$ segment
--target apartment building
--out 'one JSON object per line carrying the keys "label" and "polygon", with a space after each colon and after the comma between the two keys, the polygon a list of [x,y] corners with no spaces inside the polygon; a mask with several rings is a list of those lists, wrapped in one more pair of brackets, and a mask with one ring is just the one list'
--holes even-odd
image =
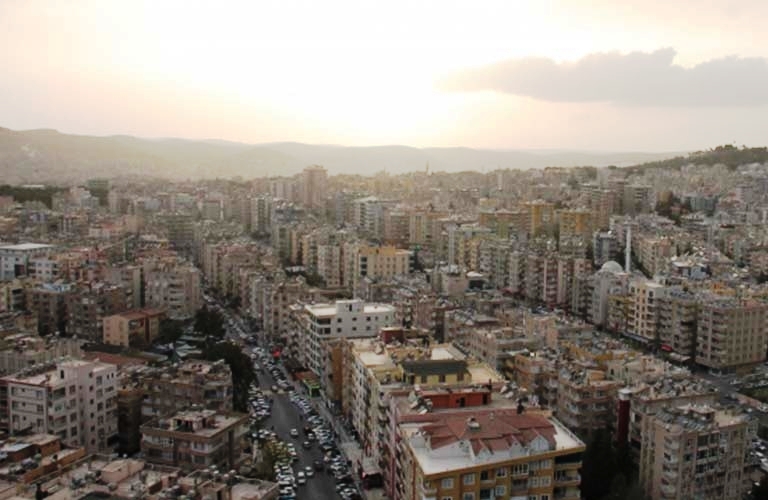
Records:
{"label": "apartment building", "polygon": [[248,200],[249,211],[247,221],[247,226],[251,233],[266,234],[271,232],[273,205],[271,196],[259,196]]}
{"label": "apartment building", "polygon": [[142,307],[141,301],[142,297],[142,289],[141,268],[136,265],[124,264],[126,265],[113,266],[106,269],[104,278],[107,282],[122,286],[126,292],[129,304],[129,308],[136,309]]}
{"label": "apartment building", "polygon": [[557,212],[558,219],[559,235],[560,243],[574,239],[580,240],[587,243],[592,235],[592,214],[589,210],[583,209],[569,209],[567,210],[561,210]]}
{"label": "apartment building", "polygon": [[248,429],[248,415],[235,413],[220,413],[213,410],[190,410],[179,412],[171,416],[155,418],[141,427],[141,450],[149,463],[178,467],[186,471],[215,467],[222,470],[236,469],[245,457],[243,453],[246,443],[245,439]]}
{"label": "apartment building", "polygon": [[670,258],[676,255],[676,246],[674,241],[668,237],[654,237],[640,234],[635,237],[633,232],[632,250],[643,269],[652,276],[667,269],[667,263]]}
{"label": "apartment building", "polygon": [[629,333],[647,341],[654,341],[657,336],[658,310],[659,299],[664,293],[665,289],[664,285],[648,280],[635,280],[629,283],[629,294],[632,300],[626,330]]}
{"label": "apartment building", "polygon": [[591,278],[591,292],[589,314],[590,321],[595,325],[606,325],[608,321],[608,299],[610,295],[626,294],[628,290],[629,275],[625,273],[620,264],[614,261],[607,261],[602,266]]}
{"label": "apartment building", "polygon": [[[382,334],[382,339],[356,339],[347,342],[348,347],[343,365],[342,408],[360,437],[365,459],[372,464],[379,464],[382,455],[376,440],[390,433],[390,416],[387,410],[387,399],[390,394],[408,394],[411,390],[430,394],[437,389],[456,395],[456,406],[471,404],[475,395],[467,395],[465,399],[458,394],[473,385],[483,384],[485,398],[480,400],[484,405],[489,403],[491,390],[504,384],[502,375],[488,364],[466,356],[452,344],[434,344],[426,347],[417,339],[388,344],[384,342],[386,329]],[[436,394],[433,398],[428,394],[423,397],[433,405],[440,408],[442,396]],[[370,467],[368,472],[372,472],[377,467]]]}
{"label": "apartment building", "polygon": [[30,260],[37,257],[48,257],[54,252],[55,247],[51,245],[32,243],[22,243],[20,244],[0,246],[0,281],[8,281],[20,277],[27,276],[31,272]]}
{"label": "apartment building", "polygon": [[321,244],[316,246],[316,267],[317,273],[323,280],[326,288],[334,288],[342,286],[342,248],[336,244]]}
{"label": "apartment building", "polygon": [[33,432],[55,434],[66,444],[72,446],[83,446],[90,453],[109,449],[117,443],[117,400],[118,375],[116,366],[108,363],[71,360],[45,365],[38,365],[2,379],[7,386],[11,434]]}
{"label": "apartment building", "polygon": [[558,385],[557,416],[567,427],[581,436],[589,436],[598,429],[612,428],[615,423],[614,409],[619,385],[614,381],[607,379],[604,371],[582,367],[574,364],[561,369],[558,378]]}
{"label": "apartment building", "polygon": [[290,341],[292,347],[310,370],[322,380],[326,380],[328,367],[322,355],[324,351],[321,345],[328,340],[339,338],[376,337],[382,327],[394,326],[395,308],[388,304],[366,303],[358,299],[337,301],[332,303],[293,306],[295,326],[293,337]]}
{"label": "apartment building", "polygon": [[166,310],[169,318],[176,319],[184,319],[192,317],[202,305],[201,275],[199,270],[192,265],[180,265],[164,269],[151,270],[145,273],[145,297],[147,306]]}
{"label": "apartment building", "polygon": [[484,409],[468,411],[441,412],[429,415],[424,422],[400,423],[399,428],[402,439],[397,446],[400,454],[394,499],[463,499],[523,498],[544,500],[561,499],[575,500],[580,498],[580,477],[578,473],[585,448],[584,443],[556,420],[541,414],[527,413],[520,414],[514,409]]}
{"label": "apartment building", "polygon": [[524,208],[528,211],[530,218],[529,234],[534,237],[545,235],[553,235],[556,223],[555,219],[554,204],[550,202],[542,200],[534,200],[524,204]]}
{"label": "apartment building", "polygon": [[516,383],[520,388],[525,390],[532,395],[536,395],[541,406],[551,408],[556,407],[558,399],[558,378],[559,372],[558,367],[559,361],[557,352],[550,349],[541,350],[537,352],[532,352],[526,349],[512,354],[505,362],[504,371],[508,378]]}
{"label": "apartment building", "polygon": [[352,243],[344,245],[345,272],[344,285],[350,287],[354,290],[358,290],[360,280],[366,278],[373,280],[384,280],[409,274],[412,266],[412,252],[389,246],[381,247]]}
{"label": "apartment building", "polygon": [[45,283],[33,288],[25,289],[27,309],[36,314],[38,325],[38,332],[43,335],[47,335],[57,332],[64,334],[66,332],[67,318],[66,306],[67,302],[67,296],[74,293],[74,288],[72,284],[58,283]]}
{"label": "apartment building", "polygon": [[[647,380],[639,380],[620,390],[619,395],[616,436],[618,441],[628,443],[630,451],[638,463],[649,463],[655,453],[655,443],[652,438],[655,415],[666,408],[672,408],[688,405],[711,405],[717,403],[718,393],[709,385],[693,377],[689,373],[680,372],[661,374]],[[651,480],[652,469],[646,468],[641,471],[640,483],[645,484]]]}
{"label": "apartment building", "polygon": [[640,464],[641,477],[644,481],[642,485],[651,498],[678,500],[697,498],[717,500],[736,500],[744,497],[744,463],[751,437],[747,417],[711,406],[696,405],[685,406],[661,409],[653,418],[649,438],[653,445],[653,453],[648,455]]}
{"label": "apartment building", "polygon": [[195,224],[191,215],[178,213],[161,214],[160,219],[166,229],[169,241],[174,249],[187,258],[190,258],[194,252],[195,230]]}
{"label": "apartment building", "polygon": [[127,347],[146,348],[159,335],[160,325],[165,316],[165,311],[160,309],[145,309],[128,311],[114,315],[103,317],[103,338],[105,344]]}
{"label": "apartment building", "polygon": [[122,286],[99,282],[79,287],[66,297],[66,333],[97,342],[101,340],[103,335],[103,318],[129,309],[129,301],[125,290]]}
{"label": "apartment building", "polygon": [[667,351],[673,352],[691,359],[695,357],[695,343],[697,332],[697,327],[699,303],[695,294],[678,287],[668,287],[662,295],[657,299],[658,305],[658,337],[661,343],[661,348]]}
{"label": "apartment building", "polygon": [[229,366],[222,360],[212,362],[193,360],[181,364],[157,368],[142,368],[132,377],[134,386],[142,388],[144,396],[141,406],[141,412],[144,420],[155,417],[164,417],[176,412],[184,410],[194,405],[207,409],[226,413],[232,410],[233,396],[232,376]]}
{"label": "apartment building", "polygon": [[409,224],[410,217],[407,212],[398,210],[385,210],[383,217],[383,239],[385,244],[400,247],[404,247],[408,244]]}
{"label": "apartment building", "polygon": [[327,170],[321,166],[314,165],[306,167],[300,175],[299,188],[299,200],[306,208],[313,209],[317,209],[323,207],[326,198]]}
{"label": "apartment building", "polygon": [[716,299],[711,298],[701,303],[697,322],[696,353],[696,363],[710,368],[728,370],[764,362],[766,358],[766,346],[768,342],[768,304],[751,300],[742,300],[735,298]]}
{"label": "apartment building", "polygon": [[37,365],[50,363],[58,358],[67,357],[79,358],[82,353],[81,347],[84,340],[65,337],[42,337],[34,335],[20,334],[7,335],[3,340],[7,349],[0,351],[0,374],[12,374]]}

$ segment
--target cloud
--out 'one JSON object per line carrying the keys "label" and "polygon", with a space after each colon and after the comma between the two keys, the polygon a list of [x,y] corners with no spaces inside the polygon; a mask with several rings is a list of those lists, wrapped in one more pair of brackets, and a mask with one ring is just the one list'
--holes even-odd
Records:
{"label": "cloud", "polygon": [[675,50],[670,47],[648,53],[638,52],[623,54],[614,52],[590,54],[575,62],[558,63],[548,58],[525,58],[508,60],[481,67],[467,69],[448,76],[438,84],[443,91],[470,92],[488,90],[553,102],[605,102],[622,105],[645,106],[691,106],[702,107],[755,106],[768,104],[768,59],[728,57],[707,61],[690,68],[674,64]]}

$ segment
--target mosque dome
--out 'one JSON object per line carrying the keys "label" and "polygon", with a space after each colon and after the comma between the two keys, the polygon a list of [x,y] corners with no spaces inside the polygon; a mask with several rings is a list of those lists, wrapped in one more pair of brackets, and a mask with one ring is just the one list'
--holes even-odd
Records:
{"label": "mosque dome", "polygon": [[614,262],[613,260],[605,262],[601,268],[601,271],[606,271],[614,273],[618,273],[623,272],[623,269],[621,265],[615,261]]}

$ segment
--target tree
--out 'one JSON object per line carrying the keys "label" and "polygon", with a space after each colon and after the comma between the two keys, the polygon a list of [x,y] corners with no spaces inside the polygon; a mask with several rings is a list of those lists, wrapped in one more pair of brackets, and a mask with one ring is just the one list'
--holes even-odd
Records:
{"label": "tree", "polygon": [[229,365],[232,377],[233,391],[233,410],[245,413],[248,412],[248,392],[252,384],[257,382],[257,378],[250,357],[243,352],[240,347],[233,343],[225,341],[216,342],[213,338],[209,336],[205,345],[204,355],[206,360],[213,361],[217,361],[223,359]]}
{"label": "tree", "polygon": [[219,339],[223,338],[225,334],[224,323],[224,318],[222,314],[216,310],[211,310],[204,306],[196,314],[194,320],[194,330],[199,333]]}
{"label": "tree", "polygon": [[160,322],[158,338],[154,341],[159,344],[167,344],[175,342],[183,335],[183,324],[180,320],[164,319]]}

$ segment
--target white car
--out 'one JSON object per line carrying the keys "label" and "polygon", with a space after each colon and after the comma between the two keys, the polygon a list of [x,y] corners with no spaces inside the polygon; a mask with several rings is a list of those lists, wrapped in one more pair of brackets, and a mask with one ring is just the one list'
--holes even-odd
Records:
{"label": "white car", "polygon": [[314,476],[314,470],[312,466],[306,466],[305,469],[305,473],[308,478]]}
{"label": "white car", "polygon": [[301,485],[306,484],[306,476],[304,472],[303,471],[299,471],[296,475],[296,479],[298,484]]}
{"label": "white car", "polygon": [[290,436],[295,438],[299,436],[299,433],[297,429],[296,428],[292,428],[290,431]]}

